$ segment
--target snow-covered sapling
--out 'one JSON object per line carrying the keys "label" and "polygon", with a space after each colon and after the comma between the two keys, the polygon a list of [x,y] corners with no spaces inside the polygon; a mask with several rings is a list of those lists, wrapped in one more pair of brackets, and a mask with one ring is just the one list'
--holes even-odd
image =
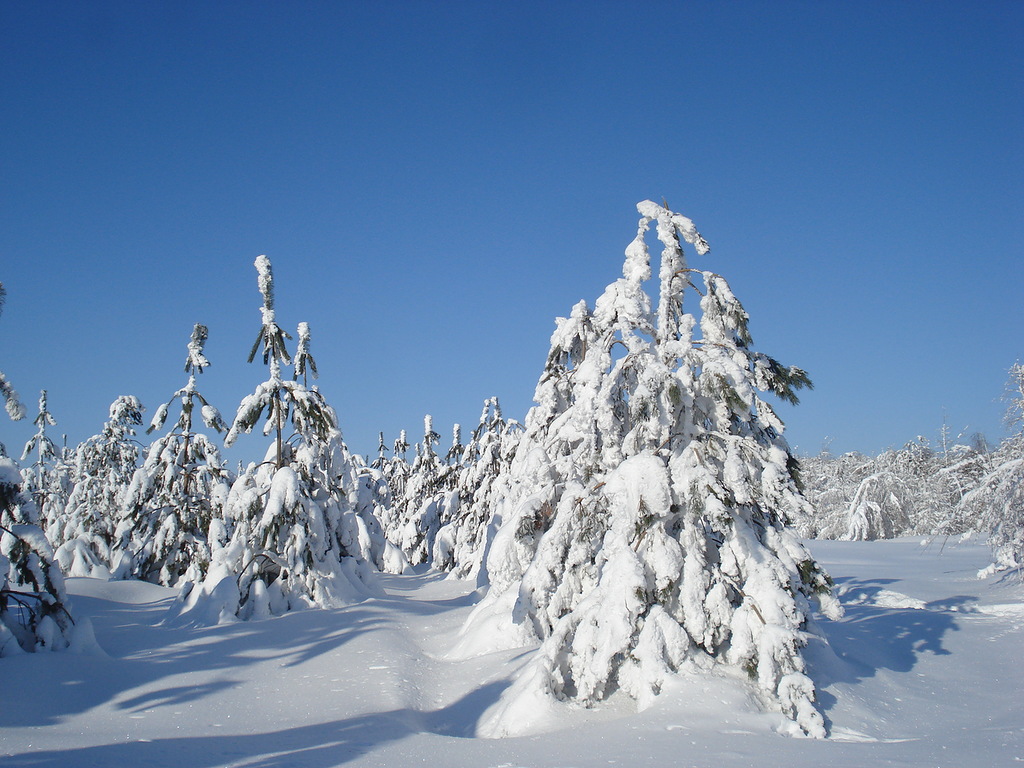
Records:
{"label": "snow-covered sapling", "polygon": [[121,548],[129,554],[130,562],[123,575],[172,586],[182,579],[197,580],[204,576],[210,560],[208,533],[214,518],[220,515],[232,479],[216,445],[205,434],[193,432],[193,415],[198,404],[204,426],[219,433],[227,429],[220,414],[197,389],[196,378],[209,363],[203,352],[208,333],[206,326],[196,323],[193,330],[184,369],[189,376],[187,384],[158,409],[147,431],[152,432],[163,427],[173,404],[178,402],[180,411],[172,430],[149,445],[143,464],[134,474],[125,499],[117,534]]}

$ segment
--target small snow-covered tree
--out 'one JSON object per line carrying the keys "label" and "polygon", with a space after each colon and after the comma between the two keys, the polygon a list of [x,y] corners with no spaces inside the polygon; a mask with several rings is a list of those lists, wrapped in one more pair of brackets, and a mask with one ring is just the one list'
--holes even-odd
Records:
{"label": "small snow-covered tree", "polygon": [[[796,464],[782,436],[783,424],[762,393],[795,403],[796,390],[810,383],[805,373],[753,350],[745,312],[722,275],[688,268],[683,252],[684,241],[702,255],[709,249],[690,220],[648,200],[637,207],[641,215],[637,236],[627,249],[622,278],[609,286],[591,311],[582,301],[558,326],[516,456],[503,483],[508,491],[493,513],[500,522],[485,563],[492,588],[471,619],[466,639],[496,626],[509,643],[541,642],[534,658],[492,711],[481,730],[492,735],[508,734],[544,693],[590,705],[619,689],[646,704],[675,670],[725,663],[746,669],[767,704],[791,718],[806,734],[825,735],[801,652],[813,600],[829,615],[839,614],[828,578],[785,523],[807,509],[796,478]],[[645,237],[652,223],[663,246],[655,308],[643,288],[652,271]],[[699,312],[686,311],[685,296],[699,296]]]}
{"label": "small snow-covered tree", "polygon": [[383,431],[379,432],[378,449],[378,453],[371,465],[374,468],[380,470],[384,468],[388,461],[386,454],[389,449],[387,448],[384,437]]}
{"label": "small snow-covered tree", "polygon": [[[66,607],[66,595],[62,576],[54,561],[53,550],[39,526],[39,513],[31,493],[24,488],[24,479],[15,462],[9,458],[0,443],[0,658],[24,651],[60,650],[69,646],[74,633],[74,622]],[[25,409],[6,377],[0,371],[0,392],[8,415],[15,421],[25,417]],[[44,437],[30,440],[25,454],[38,447],[40,456],[48,456],[49,444]],[[37,419],[38,437],[50,421]],[[7,294],[0,282],[0,313]],[[45,390],[40,398],[40,413],[46,413]]]}
{"label": "small snow-covered tree", "polygon": [[456,481],[458,503],[451,518],[444,521],[434,540],[433,565],[438,568],[451,571],[456,577],[477,578],[479,587],[487,584],[486,573],[482,568],[488,544],[496,529],[489,519],[501,492],[496,482],[509,468],[523,430],[517,421],[504,419],[497,396],[485,400],[479,422],[463,452]]}
{"label": "small snow-covered tree", "polygon": [[126,395],[117,398],[110,406],[108,420],[99,434],[79,445],[75,453],[72,477],[73,487],[62,514],[48,522],[47,536],[56,548],[56,557],[65,574],[73,576],[102,575],[112,569],[116,571],[121,565],[121,551],[115,533],[127,490],[138,464],[139,446],[135,438],[135,428],[141,424],[143,407],[136,396]]}
{"label": "small snow-covered tree", "polygon": [[129,554],[129,564],[122,575],[171,586],[182,580],[202,580],[211,560],[208,533],[214,517],[220,516],[232,479],[216,445],[205,434],[193,432],[193,415],[197,406],[205,427],[220,433],[227,428],[218,410],[209,403],[197,389],[196,378],[209,363],[203,352],[208,333],[206,326],[196,323],[193,330],[184,369],[189,381],[158,409],[147,431],[151,433],[163,427],[173,404],[179,403],[180,413],[170,432],[151,443],[142,466],[137,469],[128,488],[116,534],[121,548]]}
{"label": "small snow-covered tree", "polygon": [[39,402],[39,412],[34,421],[37,431],[24,446],[21,461],[25,461],[34,453],[35,459],[25,474],[25,490],[32,495],[40,512],[41,520],[51,519],[56,511],[53,507],[53,502],[61,499],[50,500],[49,491],[52,482],[51,467],[58,457],[57,447],[46,434],[46,426],[56,426],[57,422],[48,410],[46,390],[41,390]]}
{"label": "small snow-covered tree", "polygon": [[457,503],[456,495],[449,493],[446,487],[449,474],[448,469],[436,451],[441,436],[433,429],[433,418],[429,414],[424,417],[424,439],[417,447],[417,455],[404,485],[404,492],[399,502],[397,542],[411,564],[415,565],[427,562],[430,558],[435,537],[442,524],[442,519],[450,514],[449,505]]}

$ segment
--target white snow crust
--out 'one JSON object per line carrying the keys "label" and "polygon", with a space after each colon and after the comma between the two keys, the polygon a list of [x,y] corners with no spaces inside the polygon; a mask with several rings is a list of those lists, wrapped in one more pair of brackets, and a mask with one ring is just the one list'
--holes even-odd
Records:
{"label": "white snow crust", "polygon": [[[264,620],[195,627],[160,623],[178,596],[174,590],[140,582],[72,578],[67,581],[78,618],[90,622],[103,653],[22,654],[0,659],[6,692],[17,692],[17,704],[0,708],[0,766],[189,767],[288,766],[298,768],[443,765],[447,768],[561,768],[778,765],[858,768],[865,766],[1011,766],[1024,761],[1024,701],[1020,696],[1019,660],[1024,649],[1024,583],[997,575],[979,582],[975,572],[991,559],[985,543],[922,547],[920,538],[862,542],[808,542],[812,553],[836,579],[846,615],[819,625],[829,644],[813,639],[805,652],[829,731],[828,739],[788,738],[795,728],[781,714],[764,712],[743,672],[727,667],[671,675],[645,710],[620,691],[589,710],[547,699],[504,699],[501,695],[523,670],[529,648],[493,648],[484,656],[455,653],[466,618],[474,609],[473,584],[421,569],[404,576],[382,575],[386,595],[336,609],[297,611]],[[515,702],[520,737],[483,739],[498,700]]]}

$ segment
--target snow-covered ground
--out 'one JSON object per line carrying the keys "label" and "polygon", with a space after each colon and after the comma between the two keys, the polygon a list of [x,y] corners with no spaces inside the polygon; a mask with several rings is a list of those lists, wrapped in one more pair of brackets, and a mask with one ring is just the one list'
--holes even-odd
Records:
{"label": "snow-covered ground", "polygon": [[903,540],[874,542],[809,542],[812,551],[834,576],[847,612],[844,620],[819,625],[831,644],[814,643],[808,654],[832,737],[821,741],[780,736],[784,720],[759,709],[745,680],[724,669],[712,676],[679,677],[648,710],[638,713],[632,700],[612,700],[590,711],[560,705],[544,713],[545,732],[497,741],[473,737],[477,723],[506,687],[530,649],[500,652],[467,660],[446,659],[475,600],[467,584],[430,573],[382,579],[388,595],[340,610],[307,610],[268,620],[197,629],[161,625],[175,592],[144,583],[70,579],[76,613],[90,617],[103,654],[32,654],[0,659],[4,704],[0,709],[0,766],[99,766],[239,766],[325,768],[332,766],[470,766],[477,768],[620,766],[1008,766],[1024,762],[1024,673],[1024,587],[1018,578],[977,580],[975,573],[990,561],[985,546]]}

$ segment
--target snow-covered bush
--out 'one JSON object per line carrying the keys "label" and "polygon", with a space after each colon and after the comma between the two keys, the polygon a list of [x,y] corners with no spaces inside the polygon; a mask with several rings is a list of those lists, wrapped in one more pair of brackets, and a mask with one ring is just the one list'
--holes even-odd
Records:
{"label": "snow-covered bush", "polygon": [[[491,589],[468,623],[462,649],[471,649],[480,632],[499,633],[508,644],[542,643],[538,651],[480,729],[488,735],[514,734],[519,716],[542,694],[589,704],[620,690],[646,704],[679,669],[704,669],[716,661],[746,669],[768,705],[786,714],[807,734],[823,736],[824,726],[801,653],[813,601],[833,617],[839,610],[827,577],[785,522],[808,511],[794,476],[795,463],[782,436],[783,424],[761,393],[796,402],[795,390],[810,383],[805,373],[752,350],[746,313],[721,275],[688,268],[682,249],[686,241],[702,256],[709,249],[690,220],[648,200],[640,204],[638,234],[627,249],[622,278],[609,286],[592,310],[582,301],[559,323],[512,466],[499,481],[504,490],[491,518],[497,529],[485,560]],[[663,247],[655,308],[643,287],[652,274],[646,236],[652,222]],[[684,297],[697,293],[700,311],[686,311]]]}
{"label": "snow-covered bush", "polygon": [[910,516],[908,511],[910,499],[906,485],[893,472],[878,472],[864,479],[858,487],[848,511],[848,526],[845,538],[849,540],[860,541],[895,538],[908,532],[910,528]]}

